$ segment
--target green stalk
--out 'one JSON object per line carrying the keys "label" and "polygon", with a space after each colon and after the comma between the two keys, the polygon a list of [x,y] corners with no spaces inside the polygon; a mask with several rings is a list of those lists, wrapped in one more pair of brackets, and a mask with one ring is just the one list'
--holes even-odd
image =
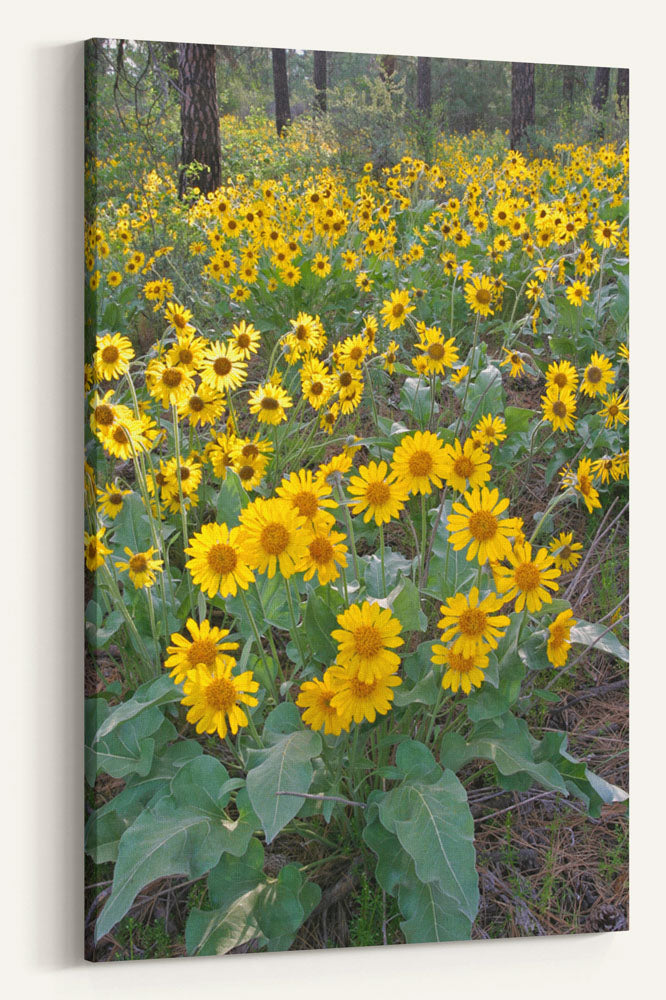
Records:
{"label": "green stalk", "polygon": [[284,579],[292,626],[294,639],[298,648],[301,664],[305,666],[306,659],[297,629],[297,622],[292,594],[289,579]]}
{"label": "green stalk", "polygon": [[387,590],[385,568],[385,545],[383,524],[380,523],[379,527],[380,547],[381,565],[382,587],[382,595],[385,599],[387,595]]}
{"label": "green stalk", "polygon": [[[251,626],[268,681],[271,688],[271,693],[275,701],[276,705],[280,702],[276,686],[270,671],[261,640],[261,637],[247,598],[243,589],[239,587],[238,591],[246,614]],[[279,669],[279,663],[276,658],[276,669]]]}
{"label": "green stalk", "polygon": [[109,588],[117,606],[121,612],[125,621],[127,627],[135,639],[141,657],[143,657],[145,664],[149,667],[150,673],[148,677],[143,677],[143,671],[140,672],[144,680],[151,679],[153,668],[153,663],[133,620],[128,611],[113,575],[105,563],[102,568],[106,575]]}
{"label": "green stalk", "polygon": [[[177,471],[177,476],[183,543],[183,552],[188,544],[187,516],[184,503],[184,497],[182,489],[181,468],[181,460],[177,411],[176,406],[172,403],[172,413],[174,437],[174,442]],[[190,574],[188,572],[188,587],[190,602],[190,608],[191,616],[194,617],[194,612],[195,604],[192,583]]]}
{"label": "green stalk", "polygon": [[361,577],[356,547],[353,525],[350,511],[343,492],[341,481],[338,474],[336,485],[336,490],[339,502],[344,511],[353,559],[357,582],[361,584]]}

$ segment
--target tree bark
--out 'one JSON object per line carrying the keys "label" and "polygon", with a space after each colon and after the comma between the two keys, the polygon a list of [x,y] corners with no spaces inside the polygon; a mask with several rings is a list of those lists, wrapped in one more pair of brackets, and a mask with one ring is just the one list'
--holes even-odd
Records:
{"label": "tree bark", "polygon": [[616,90],[618,101],[618,108],[628,113],[629,103],[629,69],[618,69]]}
{"label": "tree bark", "polygon": [[276,128],[279,137],[283,134],[284,129],[291,119],[287,70],[286,50],[272,48],[272,59],[275,105]]}
{"label": "tree bark", "polygon": [[535,63],[519,63],[513,62],[512,67],[511,110],[511,131],[510,140],[512,149],[516,150],[529,127],[534,125],[535,117]]}
{"label": "tree bark", "polygon": [[326,51],[314,51],[314,73],[315,103],[316,107],[320,112],[325,113],[327,109],[327,55]]}
{"label": "tree bark", "polygon": [[429,57],[417,57],[417,108],[430,118],[431,112],[431,61]]}
{"label": "tree bark", "polygon": [[179,87],[181,91],[181,160],[182,168],[179,179],[179,198],[183,198],[188,184],[187,167],[195,162],[206,167],[197,175],[196,184],[203,193],[208,193],[217,189],[221,182],[221,156],[215,56],[215,47],[211,45],[180,43],[178,49]]}
{"label": "tree bark", "polygon": [[380,56],[380,74],[386,81],[390,80],[394,73],[396,68],[397,58],[395,55],[389,55],[385,54]]}
{"label": "tree bark", "polygon": [[569,107],[573,104],[574,99],[575,79],[575,66],[563,66],[563,74],[562,95],[564,104]]}
{"label": "tree bark", "polygon": [[595,71],[592,102],[593,107],[598,111],[602,111],[607,101],[609,92],[610,72],[610,68],[604,67],[598,67]]}

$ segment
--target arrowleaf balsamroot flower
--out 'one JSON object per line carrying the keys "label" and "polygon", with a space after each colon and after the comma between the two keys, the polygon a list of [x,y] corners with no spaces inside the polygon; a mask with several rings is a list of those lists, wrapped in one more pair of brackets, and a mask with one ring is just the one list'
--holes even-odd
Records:
{"label": "arrowleaf balsamroot flower", "polygon": [[590,363],[585,368],[580,391],[592,398],[598,394],[606,396],[609,386],[615,382],[615,372],[610,361],[605,355],[594,352],[591,357]]}
{"label": "arrowleaf balsamroot flower", "polygon": [[511,539],[515,530],[514,518],[500,518],[509,505],[509,499],[499,499],[499,490],[476,487],[464,495],[465,504],[454,501],[447,525],[449,540],[455,551],[459,551],[469,544],[466,557],[468,561],[478,557],[479,565],[484,565],[487,560],[501,560],[511,552]]}
{"label": "arrowleaf balsamroot flower", "polygon": [[429,494],[434,487],[441,488],[446,466],[444,444],[438,436],[428,431],[424,432],[418,431],[414,434],[403,437],[393,453],[391,468],[397,479],[411,493]]}
{"label": "arrowleaf balsamroot flower", "polygon": [[275,386],[270,383],[266,383],[249,393],[249,409],[252,414],[256,415],[259,422],[272,425],[276,425],[287,419],[285,409],[293,405],[292,397],[279,385]]}
{"label": "arrowleaf balsamroot flower", "polygon": [[134,350],[129,338],[119,333],[114,333],[96,337],[97,349],[94,356],[94,369],[97,377],[106,381],[116,379],[125,374],[129,369],[129,365],[134,356]]}
{"label": "arrowleaf balsamroot flower", "polygon": [[378,526],[400,516],[410,491],[404,481],[396,482],[396,473],[389,473],[387,463],[383,461],[379,463],[372,461],[368,465],[359,467],[359,475],[349,478],[348,493],[354,498],[351,509],[354,516],[365,511],[363,519],[366,524],[373,517]]}
{"label": "arrowleaf balsamroot flower", "polygon": [[455,637],[451,649],[467,657],[472,657],[481,652],[485,644],[494,649],[510,623],[510,617],[498,613],[505,601],[492,592],[479,602],[479,587],[473,586],[468,596],[461,593],[447,599],[447,604],[439,607],[443,616],[438,623],[438,627],[443,630],[442,641],[447,642]]}
{"label": "arrowleaf balsamroot flower", "polygon": [[453,444],[446,445],[444,449],[444,463],[443,474],[448,485],[461,492],[469,488],[480,487],[490,479],[491,467],[488,455],[483,448],[478,447],[476,442],[472,438],[468,438],[462,445],[457,438]]}
{"label": "arrowleaf balsamroot flower", "polygon": [[191,641],[179,633],[173,633],[170,638],[173,644],[167,647],[167,658],[164,663],[164,668],[170,671],[170,675],[176,685],[186,678],[188,672],[201,664],[211,669],[220,656],[234,665],[235,661],[228,653],[238,650],[239,646],[237,642],[224,641],[229,634],[229,630],[213,626],[205,618],[199,626],[192,617],[186,621],[186,628],[191,637]]}
{"label": "arrowleaf balsamroot flower", "polygon": [[525,606],[530,613],[538,611],[544,603],[551,603],[552,595],[549,590],[558,591],[559,585],[555,582],[561,571],[555,566],[553,557],[549,555],[546,548],[541,548],[532,558],[532,547],[529,542],[515,544],[512,552],[508,554],[509,567],[501,566],[497,569],[497,587],[506,602],[516,597],[515,611],[522,611]]}
{"label": "arrowleaf balsamroot flower", "polygon": [[441,684],[444,690],[451,689],[455,694],[460,687],[465,694],[469,694],[473,686],[479,688],[485,679],[483,671],[488,667],[488,656],[483,647],[472,656],[467,656],[455,651],[450,647],[437,644],[433,644],[431,662],[436,665],[444,665],[448,668],[444,673]]}
{"label": "arrowleaf balsamroot flower", "polygon": [[567,572],[575,567],[582,557],[581,552],[583,547],[581,543],[573,541],[573,532],[561,532],[558,536],[553,538],[549,545],[549,550],[553,557],[555,566],[563,572]]}
{"label": "arrowleaf balsamroot flower", "polygon": [[242,558],[243,545],[241,528],[237,527],[228,528],[226,524],[209,523],[202,526],[201,531],[195,533],[185,551],[191,557],[186,564],[194,583],[211,598],[219,594],[221,597],[236,596],[238,589],[246,590],[255,579],[254,574]]}
{"label": "arrowleaf balsamroot flower", "polygon": [[549,637],[547,643],[547,656],[552,665],[556,667],[561,667],[565,665],[568,657],[568,653],[571,645],[570,636],[571,629],[578,623],[572,616],[572,609],[567,609],[561,612],[549,626]]}
{"label": "arrowleaf balsamroot flower", "polygon": [[265,573],[272,578],[278,568],[283,578],[287,579],[300,570],[307,553],[307,534],[303,529],[307,522],[287,500],[280,498],[263,499],[259,497],[243,510],[240,521],[243,527],[243,551],[249,567]]}
{"label": "arrowleaf balsamroot flower", "polygon": [[325,671],[322,679],[314,678],[301,684],[299,693],[296,699],[296,706],[305,709],[302,717],[305,724],[315,731],[323,730],[324,734],[339,735],[342,730],[348,731],[351,717],[345,722],[336,708],[332,706],[331,701],[338,691],[338,687],[332,686],[332,667]]}
{"label": "arrowleaf balsamroot flower", "polygon": [[195,725],[198,733],[217,733],[221,739],[225,738],[229,729],[234,736],[240,728],[248,725],[248,718],[242,706],[256,706],[258,701],[254,694],[259,688],[258,682],[254,680],[252,671],[247,671],[235,676],[231,673],[236,661],[226,657],[217,657],[212,668],[200,663],[189,671],[183,685],[184,696],[181,703],[186,706],[191,706],[187,714],[187,721]]}
{"label": "arrowleaf balsamroot flower", "polygon": [[343,728],[348,728],[352,720],[358,724],[366,720],[374,723],[377,714],[384,715],[390,710],[394,696],[392,688],[401,684],[402,680],[393,669],[385,669],[363,681],[353,667],[337,665],[330,668],[330,685],[336,690],[330,704],[340,715]]}
{"label": "arrowleaf balsamroot flower", "polygon": [[93,571],[97,570],[104,564],[105,556],[111,554],[112,550],[106,547],[102,540],[106,530],[106,527],[101,527],[95,534],[84,532],[85,559],[88,570]]}
{"label": "arrowleaf balsamroot flower", "polygon": [[152,587],[156,580],[156,573],[162,571],[163,563],[162,559],[152,559],[156,550],[153,546],[143,552],[133,553],[129,547],[125,547],[124,551],[128,557],[128,561],[116,561],[115,566],[122,571],[127,571],[136,589],[148,588]]}
{"label": "arrowleaf balsamroot flower", "polygon": [[331,635],[338,643],[338,663],[356,673],[360,682],[370,682],[374,678],[398,668],[401,656],[392,651],[405,643],[399,634],[402,627],[401,622],[391,614],[390,609],[382,608],[379,604],[364,601],[362,605],[354,604],[337,616],[338,623],[341,627],[332,631]]}
{"label": "arrowleaf balsamroot flower", "polygon": [[573,430],[576,410],[576,397],[570,389],[560,389],[555,385],[551,385],[547,388],[546,395],[541,397],[543,414],[543,419],[551,423],[554,430],[565,432]]}

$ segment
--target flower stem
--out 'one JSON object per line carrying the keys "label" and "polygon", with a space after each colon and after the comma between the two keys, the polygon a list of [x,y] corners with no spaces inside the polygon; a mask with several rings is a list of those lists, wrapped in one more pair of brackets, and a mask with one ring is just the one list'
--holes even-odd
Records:
{"label": "flower stem", "polygon": [[[280,702],[276,686],[269,667],[263,647],[260,634],[245,593],[243,589],[239,587],[238,592],[244,607],[245,612],[250,623],[264,668],[268,682],[271,688],[271,693],[277,705]],[[278,664],[276,660],[276,669],[278,668]]]}

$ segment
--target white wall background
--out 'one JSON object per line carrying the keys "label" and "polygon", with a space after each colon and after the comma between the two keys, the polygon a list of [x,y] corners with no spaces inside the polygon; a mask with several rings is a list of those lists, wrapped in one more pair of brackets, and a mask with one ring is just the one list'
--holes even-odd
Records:
{"label": "white wall background", "polygon": [[[664,230],[664,17],[658,5],[592,0],[541,5],[521,0],[451,4],[386,0],[338,0],[334,3],[256,0],[241,6],[203,0],[196,4],[120,0],[103,5],[71,0],[65,5],[40,1],[9,6],[3,17],[0,284],[2,481],[2,680],[0,786],[2,849],[0,856],[2,979],[10,996],[50,998],[173,998],[205,992],[243,998],[409,996],[424,991],[475,998],[631,995],[641,978],[651,996],[650,978],[662,981],[664,787],[664,525]],[[86,966],[82,961],[82,485],[81,300],[83,39],[92,35],[615,66],[631,67],[632,167],[632,816],[631,931],[622,934],[464,944]]]}

